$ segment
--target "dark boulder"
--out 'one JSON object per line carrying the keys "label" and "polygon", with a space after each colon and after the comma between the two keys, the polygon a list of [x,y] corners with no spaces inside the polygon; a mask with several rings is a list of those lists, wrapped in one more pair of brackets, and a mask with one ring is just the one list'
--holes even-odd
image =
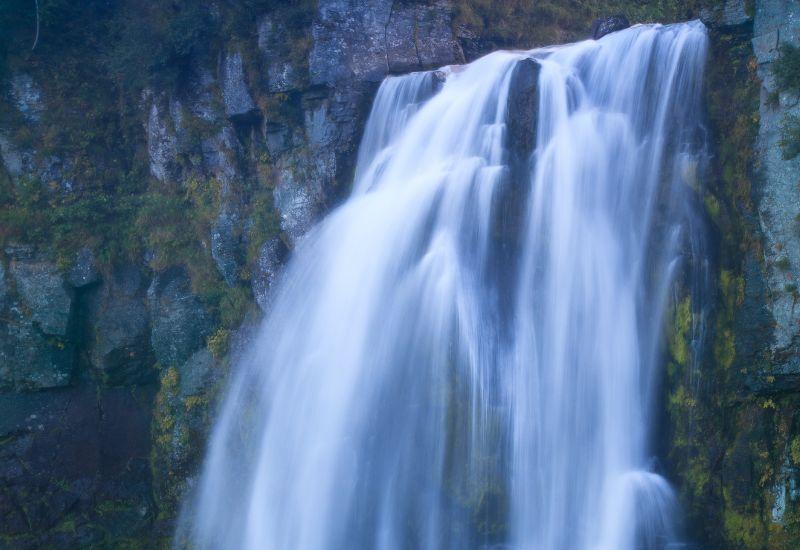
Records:
{"label": "dark boulder", "polygon": [[91,249],[85,247],[76,252],[75,260],[67,274],[67,281],[73,288],[80,288],[91,285],[100,279],[100,275],[95,257]]}
{"label": "dark boulder", "polygon": [[532,59],[524,59],[517,63],[512,72],[507,103],[507,133],[508,149],[513,172],[516,164],[527,168],[528,160],[535,147],[536,131],[539,99],[538,90],[538,79],[541,66],[538,62]]}
{"label": "dark boulder", "polygon": [[147,298],[152,322],[151,327],[151,343],[156,359],[162,367],[177,366],[186,362],[193,353],[202,347],[212,328],[212,319],[197,297],[192,293],[190,280],[184,269],[174,268],[155,276],[147,292]]}
{"label": "dark boulder", "polygon": [[117,270],[90,299],[89,308],[89,320],[93,331],[89,336],[89,354],[92,364],[99,372],[103,381],[109,385],[145,384],[155,381],[154,358],[150,347],[148,317],[146,305],[146,287],[138,270],[133,265]]}
{"label": "dark boulder", "polygon": [[630,27],[630,23],[625,15],[617,14],[617,15],[602,17],[595,20],[592,26],[592,38],[597,40],[608,34],[629,28]]}

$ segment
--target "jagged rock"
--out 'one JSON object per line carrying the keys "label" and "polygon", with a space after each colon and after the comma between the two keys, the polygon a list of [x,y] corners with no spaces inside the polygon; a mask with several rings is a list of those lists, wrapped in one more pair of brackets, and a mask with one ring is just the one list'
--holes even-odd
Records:
{"label": "jagged rock", "polygon": [[355,2],[344,0],[320,0],[319,15],[312,27],[313,46],[309,61],[311,83],[332,85],[347,80],[379,81],[390,71],[405,71],[414,68],[426,68],[463,61],[463,54],[451,28],[453,16],[451,2],[437,1],[430,4],[400,3],[387,0],[360,0]]}
{"label": "jagged rock", "polygon": [[160,181],[164,182],[172,180],[176,176],[178,148],[178,141],[173,123],[169,115],[169,110],[155,98],[151,104],[146,128],[150,171],[153,176]]}
{"label": "jagged rock", "polygon": [[594,21],[592,28],[592,38],[597,40],[608,34],[629,28],[630,24],[626,16],[620,14],[616,15],[599,18]]}
{"label": "jagged rock", "polygon": [[417,5],[417,21],[415,37],[416,47],[419,57],[421,68],[432,68],[451,64],[464,62],[464,56],[459,44],[452,32],[452,22],[453,16],[451,3],[443,0],[438,0],[429,5],[423,4]]}
{"label": "jagged rock", "polygon": [[464,23],[459,23],[456,27],[455,32],[457,40],[466,62],[470,62],[488,53],[492,48],[492,44],[487,40],[479,36]]}
{"label": "jagged rock", "polygon": [[385,32],[391,12],[391,0],[320,0],[318,4],[318,15],[312,26],[313,45],[309,59],[309,71],[312,85],[333,84],[349,79],[355,79],[379,82],[388,71],[385,38]]}
{"label": "jagged rock", "polygon": [[226,53],[221,66],[221,72],[222,92],[226,115],[233,119],[249,118],[258,111],[247,87],[241,53],[236,51]]}
{"label": "jagged rock", "polygon": [[273,192],[274,204],[281,217],[281,227],[286,233],[292,243],[296,243],[310,228],[317,219],[321,212],[324,201],[321,191],[316,182],[317,174],[310,174],[311,170],[306,170],[303,179],[297,178],[294,171],[299,164],[311,169],[315,166],[314,159],[307,156],[299,155],[282,160],[278,166],[277,182]]}
{"label": "jagged rock", "polygon": [[780,145],[782,124],[789,117],[800,116],[800,102],[783,92],[776,104],[770,100],[770,95],[777,91],[772,73],[773,62],[778,58],[779,43],[784,42],[800,45],[800,34],[797,23],[800,19],[800,4],[772,0],[756,3],[753,38],[754,53],[758,62],[758,73],[762,80],[762,88],[759,118],[758,150],[760,165],[760,179],[758,207],[759,219],[764,237],[764,254],[767,266],[768,307],[775,322],[771,349],[774,356],[771,367],[777,377],[788,379],[792,376],[800,378],[800,362],[796,359],[800,344],[800,308],[797,307],[795,293],[786,289],[796,284],[796,276],[800,267],[800,242],[797,236],[797,214],[800,210],[800,190],[797,186],[797,175],[800,171],[800,158],[784,159]]}
{"label": "jagged rock", "polygon": [[89,345],[89,354],[93,366],[100,371],[103,381],[109,385],[119,385],[142,384],[155,381],[154,359],[150,346],[148,318],[145,289],[142,278],[137,268],[133,266],[126,266],[116,270],[91,299],[89,306],[89,324],[93,328]]}
{"label": "jagged rock", "polygon": [[238,154],[239,148],[234,130],[229,126],[224,126],[220,131],[202,142],[203,161],[207,171],[216,178],[224,185],[231,185],[233,181],[238,178],[238,172],[235,160]]}
{"label": "jagged rock", "polygon": [[300,70],[290,58],[289,37],[284,25],[274,20],[272,16],[266,15],[258,23],[258,46],[263,55],[263,59],[266,65],[267,79],[268,83],[267,88],[269,92],[286,92],[298,89],[303,85],[303,76]]}
{"label": "jagged rock", "polygon": [[282,240],[277,236],[268,240],[261,247],[252,276],[252,286],[253,294],[260,308],[264,311],[268,310],[269,302],[269,292],[272,287],[278,278],[285,258],[288,251]]}
{"label": "jagged rock", "polygon": [[32,156],[30,152],[20,151],[5,134],[0,133],[0,154],[2,157],[3,163],[6,169],[11,176],[18,177],[28,170],[32,162]]}
{"label": "jagged rock", "polygon": [[237,250],[239,246],[239,239],[237,233],[239,218],[234,212],[223,209],[218,216],[213,228],[211,236],[211,254],[217,268],[228,286],[233,286],[237,280],[239,267],[237,259]]}
{"label": "jagged rock", "polygon": [[5,273],[5,268],[1,260],[0,262],[0,308],[1,308],[6,298],[8,291],[8,286],[6,282]]}
{"label": "jagged rock", "polygon": [[179,379],[178,396],[183,399],[194,396],[206,395],[220,379],[220,372],[213,356],[206,348],[204,348],[194,353],[178,370],[179,374]]}
{"label": "jagged rock", "polygon": [[417,10],[415,5],[401,5],[396,9],[392,10],[386,29],[386,41],[388,68],[389,72],[398,73],[408,72],[420,69],[420,59],[417,50],[415,33],[417,25]]}
{"label": "jagged rock", "polygon": [[11,79],[11,91],[17,108],[30,122],[38,122],[44,109],[41,92],[31,77],[25,74],[14,74]]}
{"label": "jagged rock", "polygon": [[723,3],[710,7],[703,8],[700,13],[700,18],[706,25],[720,27],[731,27],[740,25],[751,22],[753,20],[752,16],[747,14],[746,0],[727,0]]}
{"label": "jagged rock", "polygon": [[79,250],[76,254],[75,260],[67,275],[67,282],[75,288],[79,288],[84,287],[96,282],[100,279],[100,275],[94,254],[90,248],[84,247]]}
{"label": "jagged rock", "polygon": [[155,276],[147,292],[147,297],[151,320],[151,329],[150,338],[155,357],[162,367],[176,366],[182,364],[197,350],[201,348],[212,327],[210,316],[197,297],[191,293],[190,281],[184,270],[176,267]]}
{"label": "jagged rock", "polygon": [[286,125],[265,121],[264,128],[264,132],[267,150],[272,157],[277,157],[291,148],[291,134],[290,130]]}
{"label": "jagged rock", "polygon": [[66,386],[70,384],[74,367],[74,350],[72,344],[65,340],[44,335],[36,324],[20,308],[13,305],[2,313],[4,320],[0,325],[0,389],[11,389],[15,391],[27,391]]}
{"label": "jagged rock", "polygon": [[29,257],[25,254],[13,257],[10,263],[9,272],[14,280],[16,289],[31,312],[31,320],[38,325],[44,334],[63,337],[67,335],[73,299],[72,292],[68,289],[62,276],[56,266],[41,258],[33,256]]}
{"label": "jagged rock", "polygon": [[305,100],[304,123],[307,140],[311,148],[322,148],[332,145],[336,136],[336,124],[330,118],[328,111],[329,106],[327,101],[313,101],[313,105],[309,100]]}

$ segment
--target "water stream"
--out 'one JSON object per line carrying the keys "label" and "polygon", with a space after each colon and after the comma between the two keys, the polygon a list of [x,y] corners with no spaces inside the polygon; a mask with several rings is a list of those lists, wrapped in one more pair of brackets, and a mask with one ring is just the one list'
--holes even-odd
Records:
{"label": "water stream", "polygon": [[[180,531],[198,548],[267,549],[605,549],[662,548],[679,541],[679,514],[670,485],[657,471],[651,446],[656,415],[664,310],[692,224],[686,202],[702,161],[702,84],[707,36],[701,23],[668,26],[639,26],[592,41],[525,52],[496,52],[465,66],[386,79],[377,94],[361,145],[352,196],[309,233],[293,253],[254,345],[238,364],[217,420],[196,493],[187,505]],[[536,85],[521,91],[527,74]]]}

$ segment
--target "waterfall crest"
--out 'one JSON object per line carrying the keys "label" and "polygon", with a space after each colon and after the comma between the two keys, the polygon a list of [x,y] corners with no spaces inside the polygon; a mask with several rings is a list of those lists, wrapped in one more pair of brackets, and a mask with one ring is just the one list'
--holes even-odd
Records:
{"label": "waterfall crest", "polygon": [[[659,370],[659,338],[668,288],[678,268],[680,249],[690,230],[687,196],[702,155],[701,94],[707,37],[702,23],[639,26],[592,41],[525,52],[496,52],[465,66],[386,79],[378,92],[361,145],[352,196],[308,234],[293,253],[253,347],[238,364],[218,417],[197,491],[186,506],[178,538],[200,548],[297,549],[450,549],[505,547],[517,549],[661,548],[677,540],[676,505],[668,483],[654,471],[648,446]],[[534,87],[519,92],[528,78]]]}

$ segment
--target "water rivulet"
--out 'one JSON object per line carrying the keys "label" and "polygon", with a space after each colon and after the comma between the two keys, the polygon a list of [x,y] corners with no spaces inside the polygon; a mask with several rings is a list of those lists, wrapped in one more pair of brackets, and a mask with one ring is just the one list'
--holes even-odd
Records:
{"label": "water rivulet", "polygon": [[379,90],[362,142],[352,196],[308,234],[293,253],[254,345],[236,367],[212,437],[202,476],[185,510],[179,538],[201,548],[300,549],[436,549],[440,548],[591,549],[660,548],[678,539],[677,512],[670,486],[656,471],[649,446],[657,404],[661,323],[669,288],[694,227],[687,203],[702,163],[701,93],[707,34],[700,22],[671,26],[639,26],[592,41],[525,52],[496,52],[466,66],[388,78]]}

